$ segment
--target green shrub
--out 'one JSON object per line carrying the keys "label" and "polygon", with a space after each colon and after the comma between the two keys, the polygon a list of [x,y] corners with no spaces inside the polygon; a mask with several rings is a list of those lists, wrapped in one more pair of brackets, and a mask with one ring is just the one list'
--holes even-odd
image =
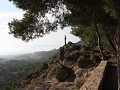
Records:
{"label": "green shrub", "polygon": [[85,80],[80,79],[76,81],[75,84],[76,90],[79,90],[82,85],[83,85],[84,81]]}

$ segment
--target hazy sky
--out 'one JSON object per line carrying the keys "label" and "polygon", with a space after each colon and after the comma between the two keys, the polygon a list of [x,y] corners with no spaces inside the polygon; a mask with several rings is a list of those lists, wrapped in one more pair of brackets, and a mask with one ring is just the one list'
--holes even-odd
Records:
{"label": "hazy sky", "polygon": [[44,51],[54,49],[54,48],[58,48],[64,44],[64,35],[68,36],[67,37],[67,42],[69,41],[76,42],[80,39],[70,34],[70,28],[66,28],[63,30],[58,30],[57,32],[53,32],[44,36],[44,37],[32,40],[27,43],[23,41],[20,39],[15,38],[11,35],[7,33],[9,32],[8,26],[8,22],[12,21],[13,18],[21,19],[22,18],[22,14],[24,13],[23,11],[15,7],[16,6],[12,4],[12,3],[7,0],[0,0],[0,55],[9,55],[16,54],[29,53],[37,51]]}

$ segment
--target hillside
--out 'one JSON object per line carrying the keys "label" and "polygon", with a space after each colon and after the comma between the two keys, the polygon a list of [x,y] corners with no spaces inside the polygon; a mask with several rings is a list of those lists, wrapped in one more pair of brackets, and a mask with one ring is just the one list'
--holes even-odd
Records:
{"label": "hillside", "polygon": [[[45,63],[43,63],[41,67],[37,67],[34,71],[26,75],[19,85],[16,88],[16,90],[79,90],[79,89],[91,73],[92,70],[99,64],[101,60],[101,56],[99,51],[95,48],[91,46],[89,47],[87,47],[83,45],[75,44],[71,42],[68,43],[68,44],[62,47],[60,47],[58,52]],[[106,55],[108,60],[110,57],[107,52]]]}
{"label": "hillside", "polygon": [[5,63],[5,61],[8,61],[6,59],[2,58],[0,58],[0,63]]}
{"label": "hillside", "polygon": [[[41,66],[40,65],[42,60],[8,60],[10,61],[5,61],[5,62],[0,64],[0,90],[10,90],[11,86],[15,86],[19,83],[21,79],[23,79],[24,76],[28,73],[32,72],[37,65]],[[3,89],[4,88],[6,89]]]}
{"label": "hillside", "polygon": [[52,49],[54,50],[46,51],[42,51],[30,53],[18,55],[2,56],[0,57],[2,57],[9,60],[28,60],[41,59],[46,59],[54,55],[58,50],[56,49]]}
{"label": "hillside", "polygon": [[55,55],[55,53],[59,50],[54,49],[50,51],[44,51],[31,53],[17,56],[9,56],[2,58],[0,58],[0,90],[10,90],[11,87],[15,88],[13,87],[17,85],[18,85],[19,82],[23,79],[25,75],[31,72],[33,72],[33,71],[36,67],[39,68],[42,64],[42,62],[46,62],[48,58],[54,55]]}

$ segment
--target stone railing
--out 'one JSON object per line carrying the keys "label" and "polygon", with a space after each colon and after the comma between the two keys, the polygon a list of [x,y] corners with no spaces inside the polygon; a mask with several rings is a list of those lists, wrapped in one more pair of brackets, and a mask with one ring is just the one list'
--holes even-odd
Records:
{"label": "stone railing", "polygon": [[92,72],[92,73],[89,78],[88,78],[80,89],[81,90],[101,90],[101,86],[104,75],[107,64],[107,61],[101,61],[101,62]]}

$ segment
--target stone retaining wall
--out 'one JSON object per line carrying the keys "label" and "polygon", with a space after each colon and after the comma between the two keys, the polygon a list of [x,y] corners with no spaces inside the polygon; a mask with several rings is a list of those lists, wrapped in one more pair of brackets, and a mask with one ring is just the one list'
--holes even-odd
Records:
{"label": "stone retaining wall", "polygon": [[102,80],[104,76],[105,70],[107,65],[107,61],[101,61],[101,63],[93,70],[91,75],[90,76],[83,85],[80,89],[81,90],[100,90],[101,86],[100,88]]}

